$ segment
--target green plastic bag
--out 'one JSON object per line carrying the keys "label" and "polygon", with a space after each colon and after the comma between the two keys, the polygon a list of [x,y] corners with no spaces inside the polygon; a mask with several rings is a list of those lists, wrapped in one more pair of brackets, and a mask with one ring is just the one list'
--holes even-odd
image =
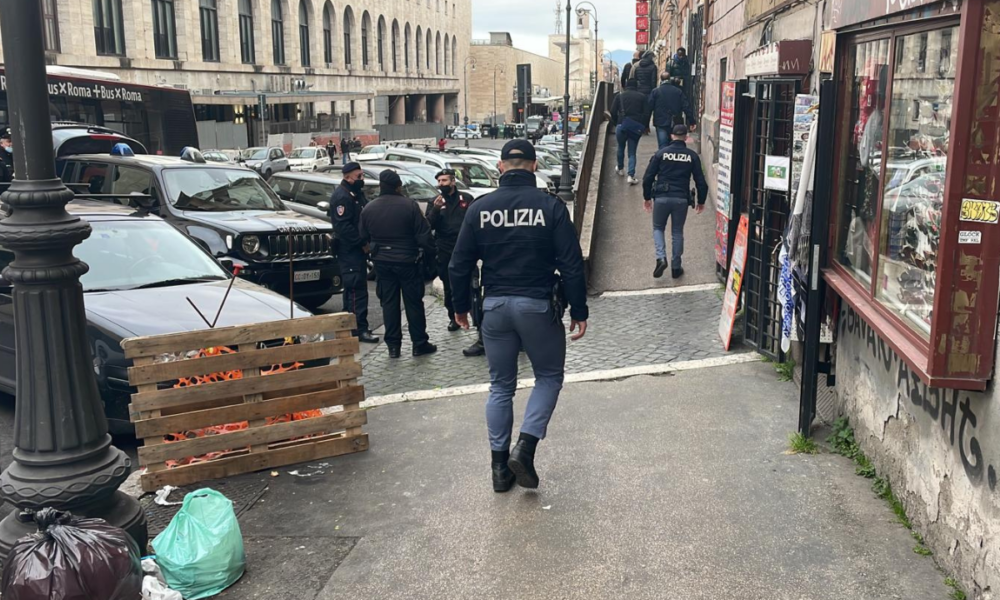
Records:
{"label": "green plastic bag", "polygon": [[231,501],[219,492],[206,488],[186,494],[181,508],[164,531],[156,537],[152,543],[157,562],[170,588],[181,593],[185,600],[196,600],[218,594],[241,578],[245,569],[245,555],[241,532]]}

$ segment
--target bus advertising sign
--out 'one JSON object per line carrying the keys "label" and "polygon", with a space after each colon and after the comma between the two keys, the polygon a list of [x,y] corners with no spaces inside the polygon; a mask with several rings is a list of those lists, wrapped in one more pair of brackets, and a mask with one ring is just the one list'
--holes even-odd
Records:
{"label": "bus advertising sign", "polygon": [[[98,82],[76,82],[64,80],[51,80],[47,82],[49,95],[76,98],[102,100],[111,100],[133,102],[144,102],[142,92],[119,85],[109,85]],[[6,75],[0,75],[0,91],[7,92],[7,82]]]}

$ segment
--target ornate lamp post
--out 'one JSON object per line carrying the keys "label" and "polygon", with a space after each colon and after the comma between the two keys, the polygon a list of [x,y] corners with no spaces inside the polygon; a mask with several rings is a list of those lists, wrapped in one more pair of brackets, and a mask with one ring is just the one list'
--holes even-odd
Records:
{"label": "ornate lamp post", "polygon": [[468,68],[471,63],[473,72],[475,70],[476,62],[474,57],[470,56],[466,58],[464,67],[466,87],[464,96],[465,102],[465,115],[464,119],[465,129],[465,147],[469,148],[469,139],[470,133],[468,127],[469,123],[468,104],[468,100],[470,89],[468,77]]}
{"label": "ornate lamp post", "polygon": [[561,174],[558,195],[564,202],[569,203],[574,200],[572,189],[570,170],[570,158],[568,149],[570,100],[570,70],[571,38],[572,8],[570,0],[566,0],[566,41],[565,64],[565,79],[563,127],[562,174]]}
{"label": "ornate lamp post", "polygon": [[13,462],[0,478],[0,498],[18,508],[0,523],[0,560],[4,559],[17,539],[34,531],[35,527],[17,521],[19,511],[52,507],[86,517],[101,518],[126,530],[145,550],[147,538],[146,518],[138,502],[116,490],[130,473],[130,459],[113,445],[94,376],[91,351],[86,336],[86,319],[80,278],[89,268],[73,256],[73,248],[92,233],[88,223],[67,213],[64,207],[74,196],[55,174],[44,52],[42,44],[40,3],[21,0],[0,0],[0,13],[8,98],[17,177],[1,198],[11,209],[11,215],[0,221],[0,243],[16,256],[1,276],[13,286],[13,306],[16,334],[17,384]]}
{"label": "ornate lamp post", "polygon": [[[598,64],[600,63],[599,44],[598,42],[599,38],[598,19],[596,7],[589,1],[585,1],[578,3],[577,14],[580,15],[587,13],[591,13],[594,19],[595,29],[594,50],[595,54],[594,73],[594,94],[596,94],[597,85],[599,81],[598,72]],[[591,9],[578,8],[584,4],[588,5]]]}

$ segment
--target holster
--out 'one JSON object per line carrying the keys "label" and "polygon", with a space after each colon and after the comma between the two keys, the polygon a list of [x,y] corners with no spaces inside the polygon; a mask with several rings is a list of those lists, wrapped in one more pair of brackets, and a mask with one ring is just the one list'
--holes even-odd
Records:
{"label": "holster", "polygon": [[481,327],[484,315],[483,304],[483,291],[481,283],[481,274],[477,268],[473,274],[472,283],[472,318],[473,324],[477,327]]}
{"label": "holster", "polygon": [[560,279],[555,283],[553,287],[550,301],[553,309],[553,318],[555,322],[561,322],[565,314],[567,303],[565,296],[565,292],[562,280]]}

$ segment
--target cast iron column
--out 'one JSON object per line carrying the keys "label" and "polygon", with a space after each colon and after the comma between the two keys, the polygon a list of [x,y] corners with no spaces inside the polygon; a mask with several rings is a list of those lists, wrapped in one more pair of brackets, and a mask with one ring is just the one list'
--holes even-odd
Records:
{"label": "cast iron column", "polygon": [[15,258],[2,275],[13,284],[13,306],[16,335],[17,383],[13,462],[0,478],[0,498],[18,508],[0,523],[0,560],[4,559],[15,541],[36,529],[15,519],[20,510],[52,507],[82,516],[101,518],[126,530],[146,552],[147,532],[145,516],[137,501],[116,490],[131,472],[129,457],[113,446],[94,375],[91,349],[86,338],[86,317],[80,278],[89,268],[73,256],[73,248],[91,234],[90,224],[65,212],[65,205],[74,195],[55,174],[39,1],[0,0],[0,14],[10,119],[14,148],[16,179],[2,197],[12,214],[0,222],[0,244],[13,251]]}
{"label": "cast iron column", "polygon": [[565,83],[563,125],[563,135],[562,168],[558,195],[564,202],[569,203],[574,200],[570,178],[570,160],[568,148],[570,101],[570,67],[572,16],[572,8],[570,0],[567,0],[566,5],[566,47],[565,70]]}

